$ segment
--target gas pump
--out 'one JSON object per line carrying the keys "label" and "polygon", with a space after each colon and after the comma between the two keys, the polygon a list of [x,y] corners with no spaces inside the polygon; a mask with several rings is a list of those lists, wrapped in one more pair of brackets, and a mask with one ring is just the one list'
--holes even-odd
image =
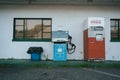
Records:
{"label": "gas pump", "polygon": [[71,54],[75,52],[75,48],[76,48],[75,44],[71,43],[72,39],[73,38],[69,35],[68,31],[65,31],[59,30],[57,31],[52,31],[52,35],[53,49],[54,53],[53,51],[54,56],[53,54],[53,60],[56,61],[66,61],[67,59],[67,53],[70,54]]}
{"label": "gas pump", "polygon": [[83,32],[84,36],[83,34],[84,38],[84,60],[90,61],[91,60],[104,60],[105,58],[105,37],[104,30],[105,32],[104,27],[104,18],[102,17],[88,17],[88,18],[85,22],[85,24]]}

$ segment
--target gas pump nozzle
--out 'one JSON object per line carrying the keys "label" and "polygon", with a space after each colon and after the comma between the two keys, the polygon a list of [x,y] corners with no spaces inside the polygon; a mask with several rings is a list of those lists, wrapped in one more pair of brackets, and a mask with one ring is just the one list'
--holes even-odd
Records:
{"label": "gas pump nozzle", "polygon": [[71,43],[72,39],[72,38],[69,34],[68,39],[67,48],[68,54],[70,54],[74,53],[76,48],[75,44]]}

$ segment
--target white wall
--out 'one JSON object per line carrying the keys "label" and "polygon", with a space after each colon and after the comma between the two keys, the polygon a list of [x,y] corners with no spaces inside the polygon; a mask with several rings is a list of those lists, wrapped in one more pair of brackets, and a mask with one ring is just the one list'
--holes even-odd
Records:
{"label": "white wall", "polygon": [[[17,5],[1,5],[0,8],[0,36],[1,34],[0,41],[0,58],[17,58],[19,59],[30,58],[30,55],[26,53],[27,49],[31,46],[42,46],[44,49],[44,54],[49,56],[49,60],[53,58],[53,46],[51,42],[18,42],[12,41],[13,35],[13,18],[52,18],[52,30],[56,30],[60,28],[61,28],[64,30],[70,31],[69,32],[71,36],[72,34],[73,40],[71,41],[76,44],[77,48],[76,47],[76,52],[71,55],[68,55],[68,59],[75,59],[79,60],[83,59],[83,40],[82,25],[83,21],[88,17],[105,17],[105,26],[106,48],[106,60],[120,60],[120,52],[119,54],[120,46],[120,42],[110,42],[110,19],[113,18],[119,18],[120,20],[120,7],[104,6],[64,6],[63,5],[61,6],[53,5],[55,6],[49,5],[50,6],[45,5],[39,6],[41,5]],[[61,25],[64,27],[59,27]]]}

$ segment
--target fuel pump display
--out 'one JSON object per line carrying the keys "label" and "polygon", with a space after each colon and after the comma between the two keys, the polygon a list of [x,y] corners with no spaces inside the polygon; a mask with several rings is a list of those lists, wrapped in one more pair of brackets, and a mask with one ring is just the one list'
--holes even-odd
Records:
{"label": "fuel pump display", "polygon": [[84,36],[83,34],[84,38],[84,60],[90,61],[91,60],[104,60],[105,58],[105,37],[104,30],[105,32],[104,27],[104,18],[102,17],[89,17],[86,21],[85,23],[86,25],[85,24],[83,32]]}
{"label": "fuel pump display", "polygon": [[71,43],[72,39],[73,38],[69,35],[68,31],[64,31],[58,30],[60,31],[52,31],[52,41],[54,44],[53,45],[53,49],[54,53],[53,58],[54,61],[66,61],[67,59],[67,53],[69,54],[73,54],[71,53],[75,52],[75,48],[76,48],[75,44]]}

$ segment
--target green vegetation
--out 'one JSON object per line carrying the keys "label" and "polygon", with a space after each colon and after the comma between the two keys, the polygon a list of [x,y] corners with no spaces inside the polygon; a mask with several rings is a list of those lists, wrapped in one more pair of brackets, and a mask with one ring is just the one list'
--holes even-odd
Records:
{"label": "green vegetation", "polygon": [[26,59],[21,59],[23,60],[19,59],[0,59],[0,67],[36,67],[51,68],[55,68],[59,67],[57,68],[61,67],[65,68],[63,67],[67,68],[71,67],[78,68],[120,68],[120,61],[111,61],[97,62],[92,62],[78,61],[68,61],[64,62],[58,61],[33,61]]}

